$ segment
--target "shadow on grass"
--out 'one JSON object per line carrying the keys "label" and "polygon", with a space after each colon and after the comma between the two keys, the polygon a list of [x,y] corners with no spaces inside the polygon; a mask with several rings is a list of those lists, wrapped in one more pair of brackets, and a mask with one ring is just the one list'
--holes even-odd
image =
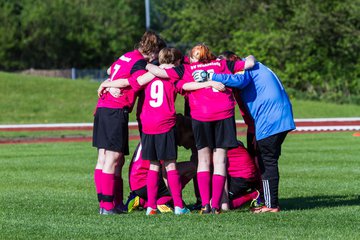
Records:
{"label": "shadow on grass", "polygon": [[321,196],[305,197],[301,197],[284,199],[280,199],[280,205],[283,210],[300,210],[318,208],[324,208],[344,206],[349,206],[360,205],[360,196],[358,195],[350,195],[352,196],[346,195],[344,196],[338,195],[334,196]]}

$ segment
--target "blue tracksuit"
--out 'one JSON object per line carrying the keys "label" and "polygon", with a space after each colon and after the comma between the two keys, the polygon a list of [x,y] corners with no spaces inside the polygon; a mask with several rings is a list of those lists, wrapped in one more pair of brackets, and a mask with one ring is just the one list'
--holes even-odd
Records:
{"label": "blue tracksuit", "polygon": [[240,95],[245,106],[247,107],[250,114],[254,121],[256,140],[258,141],[278,133],[295,129],[295,124],[293,119],[292,106],[279,78],[267,67],[258,61],[253,68],[233,75],[227,74],[213,74],[212,80],[220,82],[229,87],[233,87],[241,89]]}

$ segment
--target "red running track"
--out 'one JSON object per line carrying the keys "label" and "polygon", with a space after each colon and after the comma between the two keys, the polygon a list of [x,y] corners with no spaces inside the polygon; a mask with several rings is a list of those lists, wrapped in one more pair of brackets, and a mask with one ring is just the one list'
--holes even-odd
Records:
{"label": "red running track", "polygon": [[[315,119],[295,119],[296,126],[296,130],[290,133],[311,133],[347,131],[360,131],[360,118],[319,118]],[[33,124],[11,125],[0,125],[0,131],[7,132],[36,131],[74,131],[78,130],[83,131],[92,131],[92,123],[65,123],[63,124]],[[0,139],[0,144],[27,143],[61,142],[92,142],[92,137],[31,137],[29,138]],[[247,128],[243,121],[237,121],[237,128]],[[137,123],[131,122],[129,125],[130,130],[137,130]],[[130,135],[130,140],[139,140],[139,135]],[[354,137],[360,135],[360,133],[354,133]],[[245,133],[240,131],[238,135],[242,135]]]}

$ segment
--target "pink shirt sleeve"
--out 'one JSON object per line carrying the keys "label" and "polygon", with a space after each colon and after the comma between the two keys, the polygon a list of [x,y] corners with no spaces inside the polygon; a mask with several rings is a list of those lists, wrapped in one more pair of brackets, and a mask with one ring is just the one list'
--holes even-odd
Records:
{"label": "pink shirt sleeve", "polygon": [[141,76],[146,73],[148,72],[144,70],[139,70],[137,71],[133,74],[131,76],[128,80],[130,85],[135,92],[137,92],[143,89],[143,85],[142,87],[137,81],[137,78]]}
{"label": "pink shirt sleeve", "polygon": [[245,66],[245,61],[239,60],[237,61],[235,61],[234,69],[234,73],[241,71],[243,71]]}
{"label": "pink shirt sleeve", "polygon": [[176,72],[174,68],[167,68],[169,69],[164,69],[171,80],[172,79],[180,79],[180,77],[177,72]]}

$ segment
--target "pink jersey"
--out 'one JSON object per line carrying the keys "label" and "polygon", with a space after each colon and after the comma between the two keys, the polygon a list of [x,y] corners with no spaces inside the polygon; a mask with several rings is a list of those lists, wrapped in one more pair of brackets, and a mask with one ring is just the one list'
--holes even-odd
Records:
{"label": "pink jersey", "polygon": [[[136,78],[146,73],[145,67],[147,63],[146,61],[138,50],[134,50],[123,55],[116,61],[112,64],[111,69],[110,80],[112,81],[123,78]],[[121,108],[128,107],[131,112],[136,99],[136,95],[134,90],[130,86],[128,87],[120,89],[122,94],[119,98],[114,97],[108,92],[102,95],[102,96],[98,101],[97,107],[114,108]]]}
{"label": "pink jersey", "polygon": [[130,190],[133,191],[137,190],[147,185],[146,184],[147,175],[150,165],[150,161],[148,160],[143,160],[142,157],[141,150],[142,148],[140,143],[134,153],[132,160],[129,167],[129,180]]}
{"label": "pink jersey", "polygon": [[228,166],[227,170],[230,177],[238,177],[246,179],[253,179],[257,177],[258,176],[257,172],[257,168],[255,165],[254,159],[251,157],[244,146],[241,145],[236,148],[230,149],[229,149],[227,153],[228,161]]}
{"label": "pink jersey", "polygon": [[176,121],[176,117],[175,102],[177,93],[173,81],[155,78],[147,84],[144,90],[144,96],[140,100],[142,105],[142,109],[140,115],[140,119],[142,127],[142,132],[146,134],[160,134],[168,132],[171,128],[175,126]]}
{"label": "pink jersey", "polygon": [[177,88],[188,97],[191,111],[191,117],[199,121],[213,121],[225,119],[233,116],[235,103],[231,88],[226,88],[226,91],[220,92],[212,88],[205,88],[193,91],[183,92],[182,88],[185,83],[194,82],[192,75],[193,72],[197,70],[203,70],[216,73],[231,73],[240,71],[244,69],[245,61],[238,61],[234,62],[223,60],[214,60],[208,63],[194,63],[182,65],[178,67],[169,69],[166,70],[169,77],[174,78],[181,79],[177,84]]}

